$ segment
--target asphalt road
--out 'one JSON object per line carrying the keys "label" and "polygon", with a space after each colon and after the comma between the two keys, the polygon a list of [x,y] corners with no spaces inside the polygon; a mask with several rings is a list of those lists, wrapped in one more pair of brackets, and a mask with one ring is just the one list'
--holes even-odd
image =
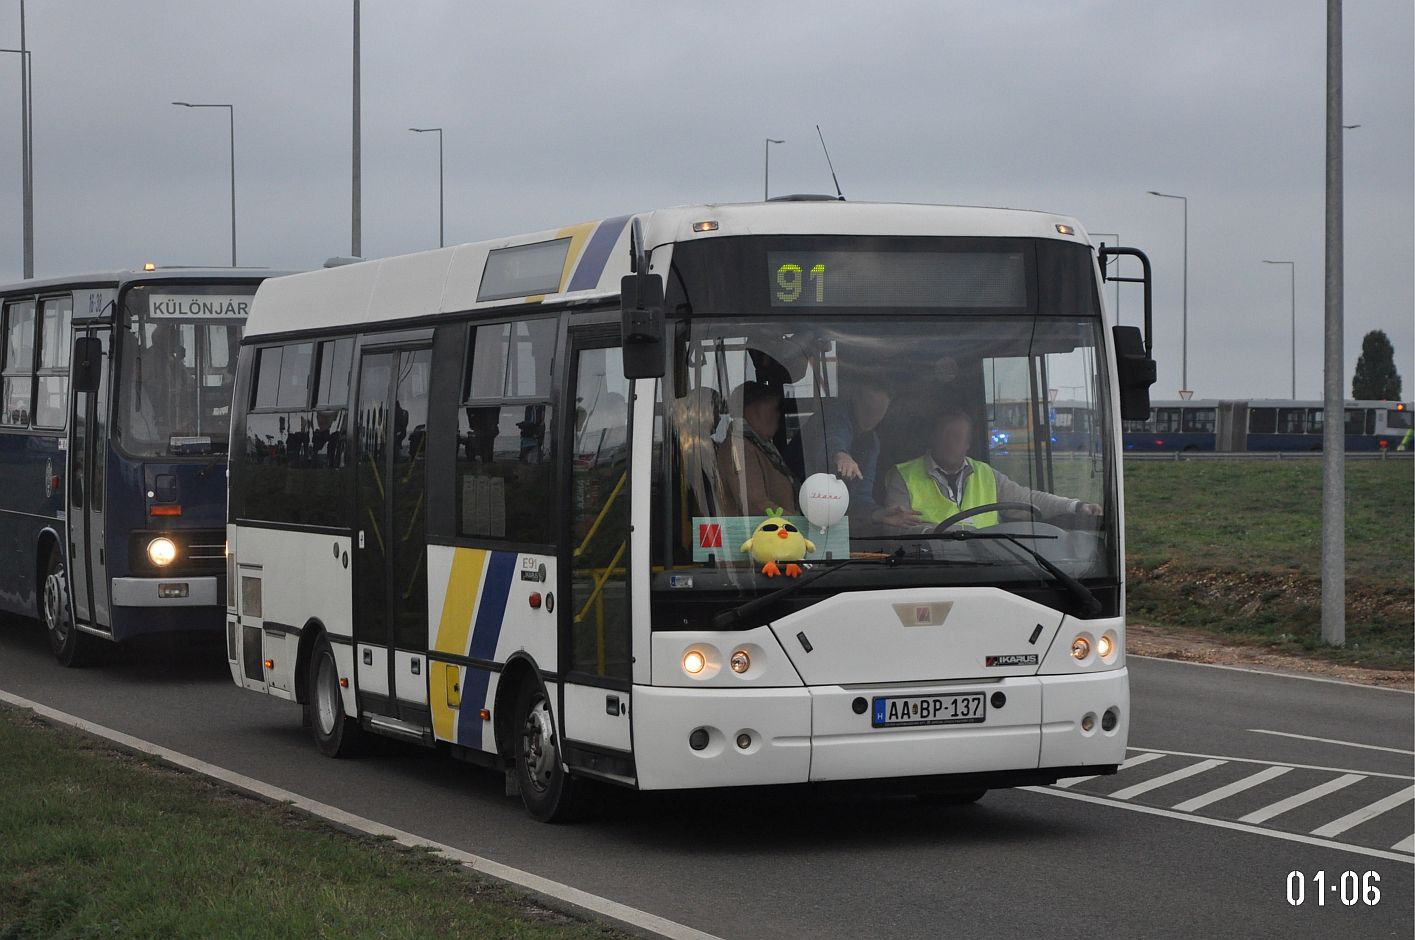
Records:
{"label": "asphalt road", "polygon": [[[66,671],[53,662],[38,626],[24,621],[0,620],[0,689],[361,815],[727,938],[790,937],[1088,936],[1410,936],[1413,919],[1411,845],[1415,806],[1405,795],[1412,784],[1412,696],[1406,693],[1132,658],[1132,765],[1117,775],[1038,790],[994,791],[973,807],[935,809],[904,798],[825,799],[801,793],[610,794],[594,818],[568,827],[535,824],[504,791],[499,775],[392,741],[369,757],[338,762],[320,756],[302,731],[298,707],[235,688],[220,645],[134,648],[98,668]],[[1335,891],[1318,904],[1312,875],[1323,871],[1330,887],[1347,871],[1379,873],[1380,901],[1345,906]],[[1286,881],[1293,870],[1306,875],[1306,903],[1289,905]],[[1365,856],[1342,846],[1379,850],[1395,857]],[[1304,735],[1348,743],[1326,743],[1262,732]],[[1391,805],[1366,820],[1357,810]],[[1282,835],[1320,838],[1321,844],[1292,841]]]}

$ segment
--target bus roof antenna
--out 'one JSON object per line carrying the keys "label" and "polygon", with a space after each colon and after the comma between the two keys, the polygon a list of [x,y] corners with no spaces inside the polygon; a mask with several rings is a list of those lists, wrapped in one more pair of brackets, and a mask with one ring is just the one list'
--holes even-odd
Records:
{"label": "bus roof antenna", "polygon": [[828,164],[837,193],[837,198],[842,202],[845,198],[841,190],[824,140],[818,123],[816,127]]}

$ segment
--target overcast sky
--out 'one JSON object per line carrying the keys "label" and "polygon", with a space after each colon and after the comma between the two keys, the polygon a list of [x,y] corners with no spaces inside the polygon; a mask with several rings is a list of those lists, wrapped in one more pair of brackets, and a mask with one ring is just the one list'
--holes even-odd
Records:
{"label": "overcast sky", "polygon": [[[1183,204],[1145,194],[1150,188],[1189,197],[1189,383],[1198,397],[1286,397],[1291,389],[1289,271],[1262,258],[1296,261],[1298,397],[1321,395],[1324,241],[1325,3],[1320,0],[885,2],[484,2],[363,0],[363,254],[373,258],[437,245],[437,138],[409,133],[408,126],[443,126],[448,244],[670,205],[761,198],[764,137],[785,138],[771,153],[771,192],[830,192],[830,176],[813,125],[821,124],[847,199],[1010,206],[1063,212],[1148,252],[1154,264],[1160,399],[1179,389]],[[36,275],[157,264],[229,263],[228,137],[225,111],[174,108],[171,100],[234,103],[239,263],[303,269],[350,250],[350,3],[331,0],[28,0],[27,33],[34,60]],[[1415,394],[1415,237],[1415,21],[1410,0],[1356,0],[1345,4],[1345,121],[1362,125],[1346,134],[1346,392],[1363,333],[1377,327],[1390,333],[1407,400]],[[19,56],[0,56],[0,282],[21,275]],[[0,0],[0,47],[18,46],[18,0]],[[1138,293],[1121,296],[1122,321],[1137,323]]]}

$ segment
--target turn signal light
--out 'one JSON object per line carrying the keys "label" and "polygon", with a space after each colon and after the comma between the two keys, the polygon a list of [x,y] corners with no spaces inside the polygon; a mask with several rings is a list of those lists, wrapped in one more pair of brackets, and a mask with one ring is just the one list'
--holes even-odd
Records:
{"label": "turn signal light", "polygon": [[274,666],[274,659],[265,659],[264,662],[264,668],[267,670],[273,670]]}
{"label": "turn signal light", "polygon": [[730,659],[730,667],[732,671],[738,674],[742,674],[748,671],[751,666],[751,662],[750,657],[745,650],[739,649],[734,652]]}
{"label": "turn signal light", "polygon": [[176,517],[182,515],[182,506],[173,504],[175,505],[155,505],[150,508],[150,515],[156,517]]}
{"label": "turn signal light", "polygon": [[340,688],[348,688],[349,681],[347,677],[340,677],[338,681]]}
{"label": "turn signal light", "polygon": [[1073,641],[1071,647],[1071,654],[1075,660],[1079,661],[1085,659],[1089,655],[1091,647],[1090,643],[1084,636],[1077,636]]}

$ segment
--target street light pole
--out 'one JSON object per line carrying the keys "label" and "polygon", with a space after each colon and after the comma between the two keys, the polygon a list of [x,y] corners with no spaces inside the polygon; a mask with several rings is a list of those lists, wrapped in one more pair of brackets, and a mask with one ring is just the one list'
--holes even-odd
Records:
{"label": "street light pole", "polygon": [[1344,646],[1346,618],[1345,562],[1346,558],[1344,432],[1344,243],[1343,239],[1344,179],[1342,5],[1340,0],[1327,0],[1326,46],[1325,205],[1325,255],[1323,484],[1322,547],[1322,607],[1321,630],[1323,642],[1333,646]]}
{"label": "street light pole", "polygon": [[1187,391],[1189,387],[1187,380],[1187,248],[1188,244],[1187,233],[1187,197],[1163,193],[1156,191],[1147,191],[1152,195],[1164,198],[1178,199],[1183,202],[1183,282],[1181,358],[1181,392]]}
{"label": "street light pole", "polygon": [[764,201],[769,200],[769,149],[771,144],[782,144],[786,141],[768,138],[765,141],[764,152],[765,156],[764,163]]}
{"label": "street light pole", "polygon": [[30,70],[31,52],[22,49],[0,49],[0,52],[20,55],[22,68],[21,105],[22,192],[22,238],[23,278],[28,279],[33,278],[33,202],[32,179],[32,132],[31,123]]}
{"label": "street light pole", "polygon": [[224,108],[228,110],[230,137],[230,193],[231,207],[230,211],[231,231],[231,265],[234,269],[237,265],[236,214],[235,187],[234,148],[234,106],[230,104],[208,103],[192,103],[180,101],[173,101],[172,105],[190,108]]}
{"label": "street light pole", "polygon": [[1263,263],[1278,265],[1288,265],[1290,269],[1291,309],[1291,356],[1292,365],[1291,396],[1292,400],[1296,401],[1296,391],[1295,336],[1296,328],[1295,305],[1295,261],[1288,261],[1263,259]]}
{"label": "street light pole", "polygon": [[436,132],[438,138],[439,158],[439,247],[445,247],[444,228],[444,186],[443,163],[443,130],[440,126],[435,128],[409,128],[410,132],[425,133]]}

